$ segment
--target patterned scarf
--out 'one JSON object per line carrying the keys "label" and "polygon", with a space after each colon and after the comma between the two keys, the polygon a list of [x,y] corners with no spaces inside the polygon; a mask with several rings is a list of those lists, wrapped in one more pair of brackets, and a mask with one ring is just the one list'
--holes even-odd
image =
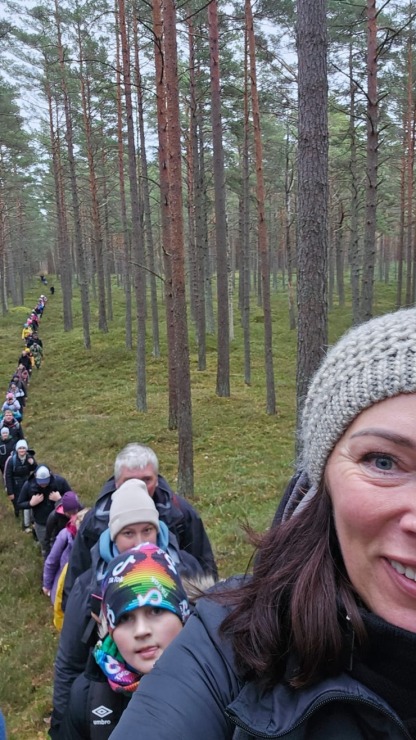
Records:
{"label": "patterned scarf", "polygon": [[126,664],[115,643],[109,634],[103,640],[98,642],[93,652],[95,660],[106,677],[111,688],[116,692],[127,694],[133,693],[137,689],[142,674],[137,673]]}

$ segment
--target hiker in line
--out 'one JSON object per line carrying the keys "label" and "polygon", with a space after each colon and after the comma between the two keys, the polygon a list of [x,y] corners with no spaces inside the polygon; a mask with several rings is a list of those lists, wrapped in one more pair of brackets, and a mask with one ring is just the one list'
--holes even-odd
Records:
{"label": "hiker in line", "polygon": [[161,520],[166,524],[171,532],[176,536],[180,550],[185,551],[196,558],[205,572],[217,577],[217,570],[210,542],[200,516],[188,501],[172,491],[166,480],[158,473],[159,465],[157,456],[151,448],[135,443],[129,443],[116,457],[113,476],[103,486],[94,506],[84,520],[72,552],[64,588],[64,605],[77,576],[88,569],[91,564],[91,549],[101,534],[107,527],[112,494],[124,482],[129,479],[140,479],[146,484],[149,495],[153,498]]}
{"label": "hiker in line", "polygon": [[47,466],[43,464],[38,466],[32,475],[23,485],[18,501],[19,508],[32,510],[34,522],[34,527],[37,539],[41,547],[42,556],[45,557],[46,522],[50,513],[54,508],[55,503],[60,500],[65,492],[71,490],[71,488],[67,480],[61,476],[51,472]]}
{"label": "hiker in line", "polygon": [[45,550],[47,556],[50,552],[56,538],[61,530],[65,528],[72,516],[79,512],[83,508],[78,496],[74,491],[68,491],[63,494],[61,499],[56,503],[53,511],[49,514],[46,525],[45,542]]}
{"label": "hiker in line", "polygon": [[86,665],[90,648],[95,644],[97,637],[95,620],[91,617],[91,613],[97,613],[97,597],[101,592],[102,583],[108,568],[108,564],[116,555],[144,542],[151,542],[166,551],[180,574],[190,580],[203,577],[204,573],[200,564],[192,555],[179,549],[177,541],[173,534],[161,520],[153,499],[149,496],[145,483],[136,479],[129,479],[113,493],[109,515],[109,526],[100,536],[99,540],[92,550],[92,567],[78,578],[69,596],[55,663],[54,678],[53,711],[50,735],[54,738],[60,738],[59,727],[67,705],[71,686],[76,677],[83,671]]}
{"label": "hiker in line", "polygon": [[[190,612],[187,596],[176,569],[163,550],[152,544],[147,543],[125,552],[110,562],[103,588],[103,605],[100,624],[101,638],[92,652],[87,669],[74,683],[60,736],[61,740],[89,740],[109,737],[109,733],[117,724],[133,693],[138,687],[143,676],[151,672],[161,655],[182,630]],[[96,709],[106,707],[106,725],[101,723]]]}
{"label": "hiker in line", "polygon": [[[52,604],[55,604],[56,591],[59,578],[62,571],[69,559],[75,537],[81,523],[88,509],[82,509],[72,513],[66,520],[66,526],[58,532],[51,549],[45,561],[43,571],[43,580],[42,589],[44,594],[50,597]],[[67,496],[67,492],[63,497]]]}
{"label": "hiker in line", "polygon": [[[35,451],[29,448],[26,440],[22,439],[17,442],[13,451],[6,462],[4,475],[8,498],[12,501],[16,518],[19,518],[20,508],[18,504],[21,491],[25,483],[29,478],[30,474],[36,469],[37,465],[34,455]],[[24,509],[22,519],[22,528],[27,532],[31,532],[31,515],[29,509]]]}
{"label": "hiker in line", "polygon": [[8,458],[14,449],[16,443],[14,438],[12,436],[8,427],[0,427],[0,469],[4,477],[4,471],[6,462]]}

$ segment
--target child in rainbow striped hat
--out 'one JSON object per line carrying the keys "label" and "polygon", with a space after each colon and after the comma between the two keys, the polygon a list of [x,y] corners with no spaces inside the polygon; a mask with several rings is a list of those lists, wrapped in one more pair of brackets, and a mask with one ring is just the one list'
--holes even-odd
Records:
{"label": "child in rainbow striped hat", "polygon": [[72,687],[68,710],[62,726],[62,740],[108,738],[110,732],[117,724],[132,694],[138,687],[141,677],[150,672],[158,659],[182,628],[190,612],[188,599],[175,566],[169,555],[154,544],[145,543],[123,553],[110,562],[103,585],[102,630],[106,633],[93,650],[89,663],[84,673],[76,679]]}

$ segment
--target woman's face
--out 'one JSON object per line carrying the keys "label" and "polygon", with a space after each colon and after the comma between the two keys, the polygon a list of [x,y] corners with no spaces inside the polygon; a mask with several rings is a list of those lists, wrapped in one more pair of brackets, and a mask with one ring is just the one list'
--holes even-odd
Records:
{"label": "woman's face", "polygon": [[416,394],[403,394],[376,404],[359,415],[343,435],[332,452],[326,467],[326,481],[332,502],[336,530],[347,573],[356,591],[370,610],[392,624],[416,633]]}

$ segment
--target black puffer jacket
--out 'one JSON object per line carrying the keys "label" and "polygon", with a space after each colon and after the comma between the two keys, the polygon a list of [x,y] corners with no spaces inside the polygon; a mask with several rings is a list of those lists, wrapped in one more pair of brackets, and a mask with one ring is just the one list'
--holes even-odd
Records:
{"label": "black puffer jacket", "polygon": [[85,672],[78,677],[72,686],[70,701],[59,735],[59,740],[107,740],[120,719],[131,698],[132,694],[117,693],[111,689],[106,678],[98,666],[91,653]]}
{"label": "black puffer jacket", "polygon": [[16,443],[16,440],[11,436],[6,440],[0,439],[0,469],[2,473],[4,472],[6,461],[13,451]]}
{"label": "black puffer jacket", "polygon": [[226,608],[210,599],[202,599],[182,632],[163,654],[150,674],[141,680],[140,689],[133,696],[117,727],[111,735],[111,740],[136,740],[138,727],[141,737],[151,740],[252,740],[259,738],[294,740],[409,740],[410,736],[398,716],[381,698],[346,673],[323,680],[306,689],[296,690],[282,681],[271,691],[261,690],[256,682],[242,680],[236,668],[232,647],[229,642],[219,637],[219,627],[226,614]]}
{"label": "black puffer jacket", "polygon": [[28,450],[28,452],[22,460],[15,450],[7,460],[5,471],[5,481],[8,495],[14,495],[17,501],[24,484],[28,479],[31,473],[36,469],[37,465],[34,456],[34,450]]}
{"label": "black puffer jacket", "polygon": [[[51,492],[58,491],[62,497],[65,492],[72,490],[67,480],[61,476],[51,473],[50,481],[47,486],[43,487],[39,486],[33,474],[24,484],[21,490],[18,500],[18,507],[21,509],[32,509],[35,522],[45,526],[49,515],[54,509],[56,503],[48,498]],[[44,497],[42,502],[33,507],[29,503],[33,495],[42,493]]]}
{"label": "black puffer jacket", "polygon": [[[164,522],[175,536],[178,542],[180,550],[187,552],[197,559],[205,571],[217,578],[217,570],[211,546],[202,521],[199,515],[187,500],[173,492],[164,478],[158,475],[158,484],[153,497],[154,502],[159,513],[160,520]],[[65,581],[63,597],[63,609],[76,578],[91,566],[91,559],[90,550],[98,540],[100,535],[108,526],[111,497],[115,490],[114,476],[105,483],[94,506],[84,519],[77,535],[72,552]]]}

